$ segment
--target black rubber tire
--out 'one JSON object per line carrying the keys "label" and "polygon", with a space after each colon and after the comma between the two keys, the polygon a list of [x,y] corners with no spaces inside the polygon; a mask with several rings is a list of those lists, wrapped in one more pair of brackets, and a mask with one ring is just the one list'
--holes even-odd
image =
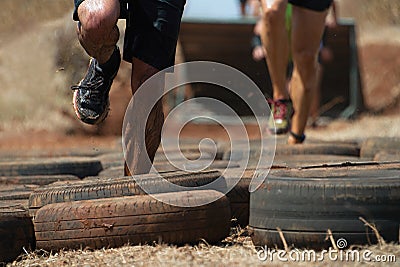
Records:
{"label": "black rubber tire", "polygon": [[50,158],[27,161],[3,162],[0,163],[0,176],[21,176],[44,175],[74,175],[83,178],[89,176],[95,176],[103,169],[100,161],[95,159],[87,158],[78,158],[70,157],[68,158]]}
{"label": "black rubber tire", "polygon": [[[232,217],[242,228],[248,225],[249,221],[249,213],[250,205],[249,203],[250,199],[249,186],[254,174],[254,171],[258,163],[249,163],[248,168],[242,176],[241,179],[227,195],[231,203],[231,211]],[[276,157],[272,167],[273,169],[271,172],[277,171],[273,168],[282,169],[296,168],[303,167],[307,167],[311,165],[332,164],[345,164],[348,162],[356,162],[360,160],[359,158],[346,156],[326,155],[295,155],[288,157]],[[240,173],[233,169],[228,171],[224,177],[227,179],[227,183],[229,186],[229,178],[237,178]]]}
{"label": "black rubber tire", "polygon": [[28,211],[8,204],[4,204],[4,202],[0,202],[0,266],[2,262],[9,262],[13,261],[22,253],[24,248],[28,251],[35,249],[35,241],[33,224],[28,214]]}
{"label": "black rubber tire", "polygon": [[99,156],[103,154],[112,153],[116,150],[106,149],[94,149],[89,147],[71,148],[62,148],[42,149],[44,148],[36,149],[28,149],[30,150],[25,149],[19,150],[20,149],[5,151],[0,151],[0,162],[7,161],[22,160],[26,161],[33,160],[37,160],[57,157],[61,157],[63,158],[67,157],[90,158]]}
{"label": "black rubber tire", "polygon": [[101,162],[103,169],[106,169],[115,167],[124,166],[124,157],[123,153],[119,152],[115,152],[117,153],[110,153],[101,155],[95,158]]}
{"label": "black rubber tire", "polygon": [[[354,163],[365,162],[365,160],[358,158],[360,157],[350,156],[335,155],[317,154],[312,154],[310,155],[307,154],[303,155],[285,155],[275,156],[273,160],[272,167],[277,168],[299,168],[318,165],[329,164],[335,164],[337,165],[344,164],[342,165]],[[250,159],[247,168],[252,169],[258,168],[259,160],[261,159]]]}
{"label": "black rubber tire", "polygon": [[288,144],[277,146],[275,154],[276,156],[291,155],[306,155],[304,154],[313,155],[311,154],[318,155],[334,155],[351,156],[358,157],[360,154],[360,149],[358,145],[346,144],[333,144],[329,143],[327,144],[321,143],[319,144],[304,144],[293,146]]}
{"label": "black rubber tire", "polygon": [[[286,144],[281,144],[276,146],[275,156],[280,156],[303,155],[336,155],[358,157],[360,156],[360,148],[358,145],[349,143],[339,143],[335,144],[329,143],[320,143],[310,144],[304,143],[306,144],[300,144],[295,146]],[[260,156],[260,151],[261,147],[259,142],[251,142],[250,145],[249,158],[252,159],[256,158],[257,160]],[[223,159],[226,160],[241,160],[241,155],[233,155],[231,158],[231,150],[227,149],[224,154]],[[274,151],[264,151],[265,155],[270,155]]]}
{"label": "black rubber tire", "polygon": [[28,199],[30,195],[35,189],[39,188],[39,186],[37,185],[0,185],[0,200],[19,200]]}
{"label": "black rubber tire", "polygon": [[[128,243],[133,245],[157,242],[172,244],[193,244],[203,239],[211,243],[215,243],[223,239],[229,234],[230,226],[230,215],[229,202],[226,197],[216,191],[209,190],[205,191],[177,192],[161,194],[166,198],[172,201],[173,205],[168,205],[156,200],[151,195],[72,202],[68,203],[60,203],[48,205],[39,210],[34,221],[37,247],[44,250],[75,249],[88,247],[94,249],[106,247],[119,247]],[[175,205],[185,204],[198,205],[199,201],[204,201],[209,199],[211,203],[206,205],[187,208],[183,208]],[[220,197],[217,201],[211,202],[214,197]]]}
{"label": "black rubber tire", "polygon": [[[124,156],[122,152],[116,152],[114,153],[110,153],[101,155],[95,158],[100,160],[104,169],[112,168],[117,167],[124,166],[124,160],[125,162]],[[180,147],[181,151],[186,158],[190,160],[194,160],[198,159],[201,155],[198,149],[198,145],[194,144],[192,145],[186,144]],[[162,149],[158,149],[158,150],[155,156],[155,163],[159,164],[163,164],[168,161]],[[173,151],[173,152],[169,151],[169,159],[177,159],[181,155],[177,153],[179,152]],[[205,151],[206,155],[202,155],[207,159],[212,159],[211,153],[206,148]]]}
{"label": "black rubber tire", "polygon": [[307,155],[303,155],[277,156],[274,158],[273,165],[282,166],[289,168],[297,168],[304,167],[312,165],[331,164],[339,164],[349,162],[357,162],[364,161],[357,157],[353,156],[331,155],[322,154],[322,155],[315,154]]}
{"label": "black rubber tire", "polygon": [[[55,203],[75,201],[126,196],[141,195],[146,194],[131,176],[113,179],[95,179],[77,182],[70,182],[63,185],[59,183],[55,186],[50,186],[37,189],[30,195],[29,202],[29,211],[31,216],[35,215],[38,209],[48,204]],[[162,173],[162,177],[170,182],[181,186],[190,187],[196,187],[208,184],[214,181],[220,177],[221,173],[217,171],[206,171],[197,173],[175,172]],[[174,189],[165,180],[157,178],[157,176],[149,174],[140,176],[146,179],[146,185],[152,188],[154,193],[163,193],[170,192]],[[224,180],[218,180],[222,182],[218,186],[223,189],[226,185]]]}
{"label": "black rubber tire", "polygon": [[59,181],[76,181],[81,180],[77,177],[72,175],[37,175],[33,176],[10,176],[0,177],[0,187],[2,183],[3,184],[19,184],[17,185],[24,184],[46,185]]}
{"label": "black rubber tire", "polygon": [[121,166],[110,167],[101,171],[98,175],[100,177],[108,178],[113,177],[120,177],[124,176],[124,165],[119,165]]}
{"label": "black rubber tire", "polygon": [[365,244],[376,241],[376,235],[358,218],[361,217],[376,225],[379,232],[386,241],[398,241],[400,218],[400,165],[382,165],[329,168],[322,168],[299,170],[282,170],[272,172],[262,186],[250,196],[250,224],[255,245],[283,246],[276,228],[281,229],[288,244],[298,247],[323,248],[330,246],[330,241],[325,239],[328,229],[332,230],[334,239],[345,238],[349,244]]}
{"label": "black rubber tire", "polygon": [[[206,170],[221,169],[231,168],[235,168],[239,167],[239,165],[232,162],[220,160],[213,160],[209,167],[206,168]],[[159,171],[164,171],[162,172],[169,171],[178,171],[179,169],[171,163],[167,161],[163,162],[158,162],[154,163],[154,167]],[[211,160],[212,159],[209,160],[205,160],[203,163],[202,161],[194,163],[189,163],[185,165],[186,170],[189,170],[195,168],[199,168],[201,165],[198,164],[204,164],[204,165],[208,164]]]}
{"label": "black rubber tire", "polygon": [[[156,154],[154,159],[154,163],[157,163],[168,162],[168,159],[172,160],[175,159],[179,159],[183,156],[178,152],[172,151],[174,152],[169,152],[168,157],[163,153],[158,153]],[[189,160],[196,160],[200,158],[201,154],[200,152],[184,151],[182,153],[185,158]],[[207,152],[203,152],[205,153],[203,156],[204,159],[214,159],[211,153]]]}
{"label": "black rubber tire", "polygon": [[360,152],[360,156],[364,158],[367,158],[372,159],[378,152],[386,150],[387,151],[391,151],[393,154],[396,150],[398,154],[399,152],[400,154],[400,138],[391,138],[379,137],[375,137],[373,138],[369,138],[362,143]]}
{"label": "black rubber tire", "polygon": [[234,181],[240,177],[239,181],[226,195],[230,201],[232,220],[233,218],[233,227],[238,225],[243,228],[244,228],[248,225],[249,221],[249,203],[250,199],[249,186],[253,176],[255,170],[246,170],[242,176],[240,171],[233,169],[231,170],[227,170],[224,176],[226,180],[227,186],[228,186]]}
{"label": "black rubber tire", "polygon": [[[100,172],[98,176],[103,177],[116,177],[120,176],[124,174],[124,165],[119,165],[121,166],[111,167]],[[211,164],[206,170],[221,169],[230,168],[234,168],[239,167],[239,165],[234,163],[235,162],[231,162],[220,160],[214,160]],[[180,171],[177,167],[166,161],[164,162],[158,162],[154,163],[154,165],[155,169],[159,172],[167,172]],[[190,170],[192,166],[197,168],[198,165],[191,165],[190,164],[186,165],[187,169],[185,170]]]}

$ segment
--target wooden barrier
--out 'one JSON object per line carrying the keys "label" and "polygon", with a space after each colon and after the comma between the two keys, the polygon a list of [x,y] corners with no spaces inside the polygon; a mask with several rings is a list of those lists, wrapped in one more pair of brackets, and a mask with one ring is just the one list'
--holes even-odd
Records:
{"label": "wooden barrier", "polygon": [[[251,18],[240,18],[231,20],[221,19],[195,19],[185,18],[182,22],[180,36],[180,41],[185,61],[213,61],[223,63],[238,69],[250,77],[257,85],[266,97],[272,97],[272,89],[266,61],[256,62],[252,59],[251,50],[251,39],[253,35],[253,30],[256,20]],[[326,38],[326,43],[332,50],[334,56],[333,61],[326,65],[322,81],[321,106],[326,109],[321,116],[350,118],[363,109],[363,101],[361,93],[361,89],[354,20],[340,20],[337,29],[327,29]],[[233,107],[238,114],[245,116],[250,112],[244,103],[238,98],[227,90],[222,89],[213,85],[203,84],[192,85],[194,89],[194,96],[202,96],[213,97],[223,101]]]}

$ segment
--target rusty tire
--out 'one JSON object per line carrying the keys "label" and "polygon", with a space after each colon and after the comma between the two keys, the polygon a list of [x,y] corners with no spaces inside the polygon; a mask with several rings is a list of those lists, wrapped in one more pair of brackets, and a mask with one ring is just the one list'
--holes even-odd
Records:
{"label": "rusty tire", "polygon": [[228,187],[235,181],[240,177],[239,181],[226,195],[230,201],[231,211],[232,218],[234,226],[238,225],[243,228],[247,226],[249,222],[249,205],[250,199],[249,186],[255,170],[245,170],[242,175],[242,172],[234,169],[228,169],[224,174],[225,179]]}
{"label": "rusty tire", "polygon": [[9,185],[0,185],[0,201],[19,200],[27,200],[32,192],[40,186],[36,185],[13,185],[7,184]]}
{"label": "rusty tire", "polygon": [[27,211],[22,208],[18,207],[8,204],[4,205],[4,203],[0,201],[0,263],[5,262],[9,262],[15,260],[23,251],[24,247],[27,251],[35,249],[35,245],[34,230],[32,221],[29,216]]}
{"label": "rusty tire", "polygon": [[6,176],[0,177],[0,187],[2,185],[1,184],[5,184],[10,185],[8,184],[19,185],[29,184],[40,185],[46,185],[59,181],[75,181],[80,180],[77,176],[71,175],[36,175],[32,176]]}
{"label": "rusty tire", "polygon": [[399,165],[393,167],[377,166],[365,166],[334,168],[321,168],[301,170],[279,171],[273,172],[256,192],[250,195],[250,226],[253,233],[253,241],[256,245],[283,246],[278,227],[282,232],[287,243],[298,247],[325,248],[331,245],[330,240],[326,239],[328,230],[332,231],[334,239],[345,238],[349,244],[365,244],[378,241],[372,230],[364,224],[361,218],[375,225],[381,236],[387,241],[397,241],[400,221],[400,170]]}
{"label": "rusty tire", "polygon": [[[95,179],[73,183],[66,183],[63,185],[50,186],[37,189],[30,195],[29,202],[29,212],[33,217],[38,209],[48,204],[56,203],[95,199],[127,196],[140,195],[146,194],[131,176],[113,179]],[[153,193],[160,193],[171,192],[173,189],[168,182],[187,187],[199,187],[210,183],[218,179],[222,175],[217,171],[207,171],[198,173],[176,172],[170,172],[162,174],[163,179],[151,174],[147,175],[141,175],[145,180],[140,183],[146,183],[146,186],[150,187]],[[224,180],[218,180],[222,182],[218,186],[222,189],[226,187]]]}
{"label": "rusty tire", "polygon": [[[48,250],[89,248],[96,249],[106,247],[118,247],[127,244],[150,244],[157,242],[172,244],[186,244],[195,243],[203,239],[211,243],[219,242],[229,234],[230,226],[230,215],[229,202],[226,197],[216,191],[209,190],[205,191],[198,191],[165,193],[159,195],[172,201],[173,206],[165,204],[148,195],[72,202],[68,203],[58,203],[45,206],[39,210],[34,221],[35,232],[38,248]],[[190,204],[194,206],[198,203],[208,199],[212,200],[215,196],[220,197],[217,201],[202,206],[185,208],[176,206],[182,204]]]}
{"label": "rusty tire", "polygon": [[21,176],[44,175],[73,175],[77,176],[81,178],[89,176],[95,176],[102,170],[102,166],[100,161],[95,159],[87,158],[75,158],[51,158],[36,160],[22,161],[4,162],[0,162],[0,176]]}

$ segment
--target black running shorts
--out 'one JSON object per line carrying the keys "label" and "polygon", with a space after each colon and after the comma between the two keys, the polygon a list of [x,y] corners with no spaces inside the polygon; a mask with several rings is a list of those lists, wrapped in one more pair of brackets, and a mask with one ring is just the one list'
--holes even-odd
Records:
{"label": "black running shorts", "polygon": [[306,8],[315,11],[320,11],[318,12],[324,11],[329,8],[333,0],[289,0],[289,4],[290,3],[293,5]]}
{"label": "black running shorts", "polygon": [[[176,48],[179,31],[184,7],[186,0],[120,0],[121,4],[121,19],[126,19],[126,27],[124,41],[124,49],[123,56],[124,60],[131,62],[134,57],[154,67],[159,70],[161,70],[174,65]],[[75,0],[74,20],[78,21],[77,8],[84,0]]]}

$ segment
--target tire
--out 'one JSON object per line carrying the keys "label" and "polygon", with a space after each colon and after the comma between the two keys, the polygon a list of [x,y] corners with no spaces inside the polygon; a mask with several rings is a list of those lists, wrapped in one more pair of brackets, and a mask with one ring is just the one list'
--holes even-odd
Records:
{"label": "tire", "polygon": [[115,167],[124,166],[124,157],[123,153],[110,153],[102,155],[101,155],[95,158],[101,162],[103,169],[106,169]]}
{"label": "tire", "polygon": [[[97,157],[98,160],[100,160],[102,165],[105,170],[109,168],[123,167],[125,161],[123,153],[113,153],[111,154],[107,154]],[[164,169],[169,170],[176,170],[176,168],[172,168],[168,163],[169,162],[164,153],[161,151],[156,154],[154,161],[155,165],[160,167],[157,169],[161,168],[160,170],[164,171]],[[185,150],[181,153],[189,160],[197,160],[201,156],[200,152],[195,152],[191,150]],[[170,152],[169,156],[168,156],[170,160],[179,159],[180,154],[176,152]],[[210,152],[205,152],[204,159],[211,160],[212,156]],[[225,163],[218,163],[223,165]],[[215,161],[218,162],[220,161]]]}
{"label": "tire", "polygon": [[[220,160],[213,160],[211,164],[205,170],[222,169],[231,168],[235,168],[239,167],[239,165],[232,162]],[[159,171],[164,171],[162,172],[169,171],[179,171],[178,167],[174,166],[173,164],[167,161],[165,162],[155,162],[154,167]],[[212,160],[210,159],[211,160],[200,161],[195,163],[191,163],[185,164],[184,169],[188,170],[196,168],[200,168],[202,165],[199,164],[204,164],[204,166],[208,166],[206,165]]]}
{"label": "tire", "polygon": [[[315,144],[300,144],[295,146],[286,144],[276,145],[275,156],[281,156],[304,155],[335,155],[356,157],[360,157],[360,149],[358,145],[345,143],[344,144],[338,143],[339,144],[323,143],[319,143]],[[260,144],[252,142],[250,145],[249,159],[258,159],[260,156]],[[223,159],[226,160],[230,160],[231,156],[231,151],[227,150],[224,154]],[[241,155],[234,155],[231,160],[241,160]],[[263,151],[267,155],[271,155],[271,151]]]}
{"label": "tire", "polygon": [[255,170],[246,170],[241,176],[241,172],[236,170],[227,170],[224,175],[226,182],[228,186],[234,182],[229,180],[240,178],[239,182],[226,194],[230,202],[231,211],[232,219],[234,223],[234,226],[238,225],[243,228],[247,226],[249,222],[249,205],[250,199],[249,186],[253,176]]}
{"label": "tire", "polygon": [[0,177],[0,187],[2,183],[3,184],[16,184],[20,185],[27,184],[42,185],[46,185],[59,181],[74,181],[81,180],[77,177],[72,175],[37,175],[33,176],[12,176]]}
{"label": "tire", "polygon": [[0,185],[0,200],[20,200],[29,199],[30,194],[36,189],[40,187],[36,185]]}
{"label": "tire", "polygon": [[[0,151],[0,162],[7,161],[11,161],[18,160],[22,161],[37,160],[45,160],[49,158],[59,157],[66,158],[91,158],[99,156],[105,154],[110,154],[116,151],[112,149],[94,149],[90,147],[81,147],[79,148],[70,148],[40,149],[20,150],[4,151]],[[121,143],[115,146],[120,148]]]}
{"label": "tire", "polygon": [[[140,195],[146,194],[131,176],[113,179],[96,179],[72,183],[67,183],[63,185],[51,186],[37,189],[30,195],[29,202],[29,211],[31,216],[34,216],[39,208],[52,203],[56,203],[95,199],[127,196]],[[170,182],[181,186],[190,187],[196,187],[208,184],[218,179],[222,175],[217,171],[208,171],[196,173],[176,172],[163,173],[162,177]],[[153,193],[162,193],[171,192],[173,189],[168,182],[150,174],[141,176],[146,179],[145,184],[153,189]],[[226,187],[225,181],[218,180],[222,182],[218,186],[222,188]]]}
{"label": "tire", "polygon": [[20,176],[43,175],[74,175],[83,178],[89,176],[96,176],[102,169],[101,161],[97,160],[88,158],[72,158],[51,158],[36,160],[26,161],[4,162],[0,162],[0,176]]}
{"label": "tire", "polygon": [[124,165],[119,165],[121,166],[110,167],[101,171],[98,175],[100,177],[108,178],[109,177],[123,177],[124,175]]}
{"label": "tire", "polygon": [[298,168],[317,165],[328,164],[339,164],[343,163],[344,164],[348,162],[354,162],[354,163],[362,161],[359,157],[352,156],[332,155],[327,155],[322,154],[322,155],[315,154],[307,155],[299,155],[281,156],[277,156],[274,158],[273,165],[278,166],[284,166],[288,168]]}
{"label": "tire", "polygon": [[[124,167],[123,165],[115,167],[111,167],[100,172],[99,175],[101,177],[115,177],[122,176],[124,173]],[[232,162],[225,161],[219,160],[214,160],[206,170],[221,169],[230,168],[234,168],[239,167],[239,165]],[[154,165],[155,169],[159,172],[166,172],[181,171],[177,167],[166,161],[164,162],[158,162],[154,163]],[[199,167],[198,163],[195,165],[186,165],[186,170],[190,170],[191,166],[197,168]]]}
{"label": "tire", "polygon": [[362,143],[361,148],[360,155],[363,159],[364,158],[372,159],[378,152],[386,150],[386,151],[390,151],[393,153],[395,152],[400,153],[400,138],[379,138],[375,137],[377,138],[369,138],[365,141]]}
{"label": "tire", "polygon": [[400,164],[372,166],[364,166],[333,168],[322,168],[299,170],[286,170],[274,171],[260,187],[260,188],[250,195],[250,227],[253,234],[252,238],[255,245],[281,246],[282,244],[277,228],[281,229],[288,244],[298,247],[325,248],[331,244],[326,239],[328,229],[332,231],[335,239],[345,238],[349,244],[366,244],[371,241],[376,243],[376,236],[359,218],[363,218],[369,222],[375,224],[381,236],[387,241],[398,241],[398,236],[400,220]]}
{"label": "tire", "polygon": [[[249,222],[250,196],[249,189],[250,183],[253,177],[257,163],[255,164],[250,163],[247,169],[241,178],[241,179],[232,189],[227,195],[231,204],[231,211],[232,217],[242,228],[247,226]],[[289,157],[276,157],[273,164],[277,169],[293,168],[306,167],[310,165],[327,164],[346,164],[346,162],[355,162],[359,161],[359,158],[347,156],[325,155],[294,155]],[[226,171],[228,172],[224,176],[229,186],[229,179],[236,178],[241,174],[233,169]],[[278,170],[271,170],[272,173]]]}
{"label": "tire", "polygon": [[[229,202],[226,197],[216,191],[210,190],[206,191],[178,192],[159,194],[164,198],[172,200],[173,206],[165,204],[148,195],[119,198],[103,199],[52,204],[44,207],[39,210],[34,222],[37,243],[37,247],[44,250],[75,249],[88,247],[94,249],[106,247],[119,247],[125,244],[150,244],[154,242],[159,242],[171,244],[192,244],[204,239],[208,242],[215,243],[223,239],[229,234],[230,226],[230,215]],[[217,196],[221,198],[216,201],[203,206],[184,208],[175,205],[190,203],[194,205],[202,200],[212,199]]]}
{"label": "tire", "polygon": [[12,205],[4,204],[4,202],[0,202],[0,262],[9,262],[14,261],[23,251],[23,247],[27,250],[35,250],[35,243],[34,230],[32,221],[29,216],[27,210],[22,209],[16,207]]}
{"label": "tire", "polygon": [[[352,156],[333,155],[319,154],[309,154],[311,155],[305,154],[307,155],[285,155],[275,156],[273,160],[272,167],[275,168],[301,168],[320,165],[333,164],[338,164],[336,165],[353,163],[366,162],[358,157]],[[259,162],[259,159],[251,160],[250,158],[247,168],[250,169],[256,169]]]}
{"label": "tire", "polygon": [[329,143],[327,144],[322,143],[318,144],[302,144],[294,146],[288,144],[277,146],[275,154],[276,156],[293,155],[337,155],[348,156],[359,157],[360,153],[360,149],[358,145],[348,144],[333,144]]}
{"label": "tire", "polygon": [[[181,158],[182,156],[183,155],[186,159],[191,160],[196,160],[200,158],[201,154],[200,152],[184,151],[183,151],[181,156],[181,154],[178,150],[177,152],[174,151],[168,153],[168,159],[165,153],[157,153],[155,156],[154,161],[155,163],[159,163],[168,162],[170,158],[170,160],[176,160]],[[203,157],[205,159],[214,159],[212,154],[208,152],[204,152]]]}

